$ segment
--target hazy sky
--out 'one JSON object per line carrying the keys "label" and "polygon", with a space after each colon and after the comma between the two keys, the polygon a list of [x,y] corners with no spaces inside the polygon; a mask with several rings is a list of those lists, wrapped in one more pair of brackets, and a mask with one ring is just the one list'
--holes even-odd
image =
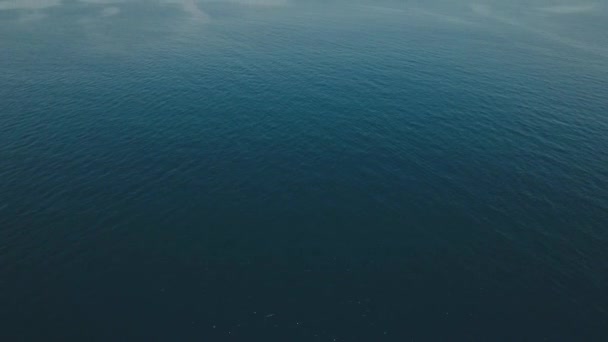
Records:
{"label": "hazy sky", "polygon": [[547,14],[566,15],[592,13],[606,10],[607,6],[604,1],[590,0],[512,0],[508,1],[490,0],[386,0],[373,1],[369,0],[335,0],[331,1],[309,0],[148,0],[144,1],[140,0],[0,0],[0,10],[23,9],[30,10],[43,9],[76,2],[86,3],[96,5],[115,5],[127,2],[143,2],[159,4],[167,4],[181,7],[186,11],[199,11],[204,8],[206,3],[235,3],[250,6],[282,6],[290,4],[301,4],[312,3],[327,4],[332,3],[344,6],[355,4],[366,4],[389,8],[418,7],[431,8],[441,11],[453,11],[459,8],[478,8],[482,6],[504,10],[508,9],[512,11],[525,12],[529,14]]}
{"label": "hazy sky", "polygon": [[576,49],[608,58],[608,2],[595,0],[388,0],[333,0],[328,1],[316,0],[0,0],[0,19],[5,21],[9,18],[16,18],[22,23],[44,20],[58,8],[70,6],[91,7],[84,15],[91,17],[74,21],[85,22],[92,20],[111,20],[122,15],[129,15],[133,9],[133,4],[161,9],[169,8],[178,11],[191,21],[202,23],[211,22],[217,19],[209,9],[229,2],[231,6],[254,7],[259,9],[284,8],[286,12],[298,11],[300,7],[314,4],[327,7],[329,11],[339,9],[341,13],[351,9],[357,9],[361,13],[371,13],[402,17],[404,21],[413,20],[426,20],[429,24],[470,25],[481,27],[491,25],[510,33],[516,32],[528,34]]}

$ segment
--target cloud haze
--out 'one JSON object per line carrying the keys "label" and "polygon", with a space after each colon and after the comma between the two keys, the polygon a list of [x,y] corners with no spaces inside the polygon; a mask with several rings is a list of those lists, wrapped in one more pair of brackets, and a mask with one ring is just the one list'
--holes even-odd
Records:
{"label": "cloud haze", "polygon": [[61,4],[63,2],[60,0],[0,0],[0,10],[26,9],[30,10],[50,8]]}
{"label": "cloud haze", "polygon": [[404,23],[422,23],[421,29],[426,29],[438,24],[457,26],[465,25],[478,28],[491,27],[495,30],[505,30],[505,36],[516,36],[518,31],[527,33],[550,42],[557,43],[576,49],[608,57],[608,38],[597,33],[608,32],[608,4],[594,0],[513,0],[509,1],[489,0],[343,0],[330,0],[322,2],[318,0],[69,0],[0,0],[0,10],[14,11],[21,22],[31,22],[47,19],[48,9],[60,6],[90,6],[90,9],[79,12],[88,17],[77,22],[111,20],[137,13],[139,9],[157,7],[159,14],[169,8],[189,19],[180,23],[184,27],[196,23],[206,23],[222,19],[213,17],[214,9],[230,3],[226,8],[231,8],[235,5],[244,8],[254,7],[263,8],[290,7],[283,14],[295,13],[314,4],[323,10],[324,15],[334,13],[341,16],[356,12],[359,17],[384,15],[401,16]]}
{"label": "cloud haze", "polygon": [[540,8],[540,10],[548,13],[559,14],[578,14],[592,12],[599,7],[595,4],[575,4],[573,5],[562,5],[552,6]]}
{"label": "cloud haze", "polygon": [[121,10],[117,7],[112,7],[107,7],[101,10],[101,16],[106,17],[113,16],[119,14]]}

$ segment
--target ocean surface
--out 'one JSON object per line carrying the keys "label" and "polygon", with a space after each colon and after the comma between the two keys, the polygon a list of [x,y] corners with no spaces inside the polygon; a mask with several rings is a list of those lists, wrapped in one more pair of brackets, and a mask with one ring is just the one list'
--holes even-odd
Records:
{"label": "ocean surface", "polygon": [[608,341],[608,7],[602,2],[515,1],[507,3],[483,1],[334,1],[244,0],[238,1],[0,0],[0,341]]}

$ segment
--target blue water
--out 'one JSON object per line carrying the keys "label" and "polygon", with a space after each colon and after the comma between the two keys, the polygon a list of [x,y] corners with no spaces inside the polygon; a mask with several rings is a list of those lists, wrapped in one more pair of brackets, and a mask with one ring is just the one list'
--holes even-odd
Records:
{"label": "blue water", "polygon": [[0,341],[608,341],[608,35],[607,7],[528,7],[409,2],[312,3],[280,1],[184,2],[24,2],[0,1]]}

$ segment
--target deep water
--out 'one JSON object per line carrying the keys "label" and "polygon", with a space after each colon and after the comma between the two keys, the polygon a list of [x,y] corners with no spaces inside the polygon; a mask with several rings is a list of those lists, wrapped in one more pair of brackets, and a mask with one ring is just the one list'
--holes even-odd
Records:
{"label": "deep water", "polygon": [[26,9],[0,0],[0,341],[608,341],[608,35],[608,15],[604,8],[567,7],[499,8],[490,4],[449,6],[443,3],[302,3],[278,1],[206,2],[118,2],[24,2]]}

